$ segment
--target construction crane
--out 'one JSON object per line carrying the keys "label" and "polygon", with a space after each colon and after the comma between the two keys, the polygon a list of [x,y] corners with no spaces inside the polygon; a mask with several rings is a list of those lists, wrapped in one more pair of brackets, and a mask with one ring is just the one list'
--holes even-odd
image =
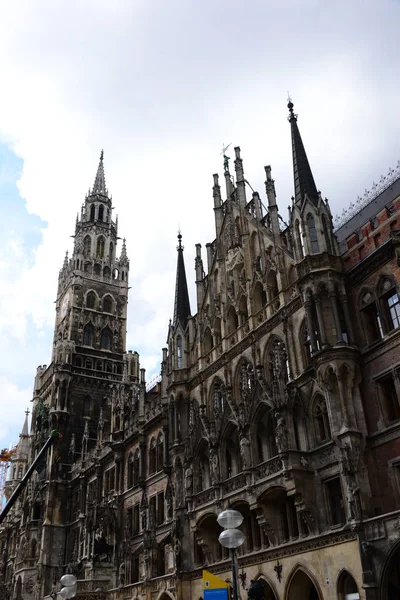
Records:
{"label": "construction crane", "polygon": [[5,491],[5,487],[7,478],[7,474],[11,458],[17,451],[18,446],[10,449],[5,448],[5,449],[0,450],[0,511],[3,503]]}
{"label": "construction crane", "polygon": [[0,525],[4,520],[14,504],[17,500],[23,490],[28,482],[33,472],[50,445],[56,438],[63,437],[54,429],[45,443],[32,463],[26,472],[23,478],[15,489],[5,506],[0,515]]}

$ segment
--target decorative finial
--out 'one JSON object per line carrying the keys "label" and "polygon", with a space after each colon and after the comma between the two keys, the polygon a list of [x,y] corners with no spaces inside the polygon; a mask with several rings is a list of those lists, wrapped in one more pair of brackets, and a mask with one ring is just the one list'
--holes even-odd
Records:
{"label": "decorative finial", "polygon": [[30,412],[28,407],[25,412],[25,415],[28,416]]}
{"label": "decorative finial", "polygon": [[182,240],[182,236],[181,231],[179,228],[177,237],[178,239],[178,243],[177,250],[183,250],[183,247],[181,242]]}
{"label": "decorative finial", "polygon": [[223,144],[221,155],[223,156],[224,162],[224,170],[225,172],[229,172],[229,163],[230,157],[227,156],[226,153],[231,144],[231,143],[226,146]]}
{"label": "decorative finial", "polygon": [[103,161],[104,153],[103,149],[102,151],[101,149],[100,160],[101,161]]}
{"label": "decorative finial", "polygon": [[288,102],[287,106],[289,110],[289,115],[288,119],[290,123],[293,120],[297,121],[297,115],[293,112],[294,105],[288,91]]}

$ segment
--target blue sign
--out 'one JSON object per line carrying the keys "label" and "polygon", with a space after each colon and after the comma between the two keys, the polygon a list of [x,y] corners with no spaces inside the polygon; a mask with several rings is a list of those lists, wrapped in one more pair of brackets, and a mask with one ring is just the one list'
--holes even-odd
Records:
{"label": "blue sign", "polygon": [[204,590],[204,600],[229,600],[228,594],[229,590],[226,588],[221,588],[217,589],[208,589]]}

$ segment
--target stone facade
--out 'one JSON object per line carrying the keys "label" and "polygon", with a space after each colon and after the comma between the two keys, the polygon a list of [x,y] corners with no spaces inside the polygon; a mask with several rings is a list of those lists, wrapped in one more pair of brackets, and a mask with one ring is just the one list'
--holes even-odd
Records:
{"label": "stone facade", "polygon": [[[1,567],[11,598],[32,600],[55,595],[60,575],[68,570],[77,574],[79,598],[130,599],[202,599],[202,568],[231,581],[231,559],[218,540],[217,514],[229,505],[242,513],[245,542],[238,550],[239,592],[243,600],[252,579],[262,580],[267,600],[358,598],[385,600],[396,598],[400,588],[397,566],[400,550],[400,267],[400,178],[374,200],[375,214],[366,205],[334,232],[329,202],[317,191],[290,101],[289,118],[292,137],[295,191],[287,225],[279,215],[270,166],[265,168],[267,209],[246,182],[240,148],[235,148],[234,174],[225,156],[224,170],[225,192],[221,192],[218,175],[214,175],[213,191],[216,239],[206,246],[206,267],[199,243],[196,248],[195,277],[197,292],[196,314],[191,317],[181,239],[179,235],[175,304],[158,382],[147,388],[137,353],[125,350],[129,265],[124,241],[120,257],[116,259],[117,225],[111,218],[111,200],[106,189],[102,156],[94,185],[77,220],[73,257],[66,259],[60,273],[52,364],[38,369],[34,387],[32,429],[29,436],[24,426],[18,464],[27,467],[53,427],[62,434],[30,481],[0,531]],[[19,480],[8,481],[8,497]]]}

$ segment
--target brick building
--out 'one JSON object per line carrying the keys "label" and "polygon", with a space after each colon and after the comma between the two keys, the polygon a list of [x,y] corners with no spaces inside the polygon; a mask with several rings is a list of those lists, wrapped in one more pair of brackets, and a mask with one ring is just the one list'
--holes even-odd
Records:
{"label": "brick building", "polygon": [[[279,216],[271,167],[265,167],[267,208],[246,181],[240,149],[236,147],[233,173],[225,156],[223,193],[215,174],[213,192],[216,238],[206,245],[204,263],[200,243],[196,247],[195,281],[198,305],[191,315],[181,236],[178,236],[175,305],[157,382],[148,386],[136,352],[126,351],[126,313],[129,266],[125,243],[117,259],[117,234],[101,158],[95,181],[76,224],[73,253],[60,270],[52,364],[38,368],[34,388],[32,429],[22,431],[24,454],[16,457],[25,469],[54,427],[63,434],[34,476],[0,531],[1,569],[12,598],[34,600],[56,594],[60,574],[69,570],[78,576],[79,598],[202,599],[202,571],[204,567],[230,581],[230,558],[218,542],[217,514],[230,504],[244,515],[245,544],[238,551],[240,594],[243,599],[252,579],[262,580],[267,600],[393,599],[400,594],[400,435],[400,307],[398,293],[400,281],[400,173],[391,171],[370,194],[350,209],[335,229],[329,204],[316,187],[291,102],[288,106],[293,149],[294,193],[287,223]],[[9,496],[21,476],[18,469],[12,472],[7,491]]]}

